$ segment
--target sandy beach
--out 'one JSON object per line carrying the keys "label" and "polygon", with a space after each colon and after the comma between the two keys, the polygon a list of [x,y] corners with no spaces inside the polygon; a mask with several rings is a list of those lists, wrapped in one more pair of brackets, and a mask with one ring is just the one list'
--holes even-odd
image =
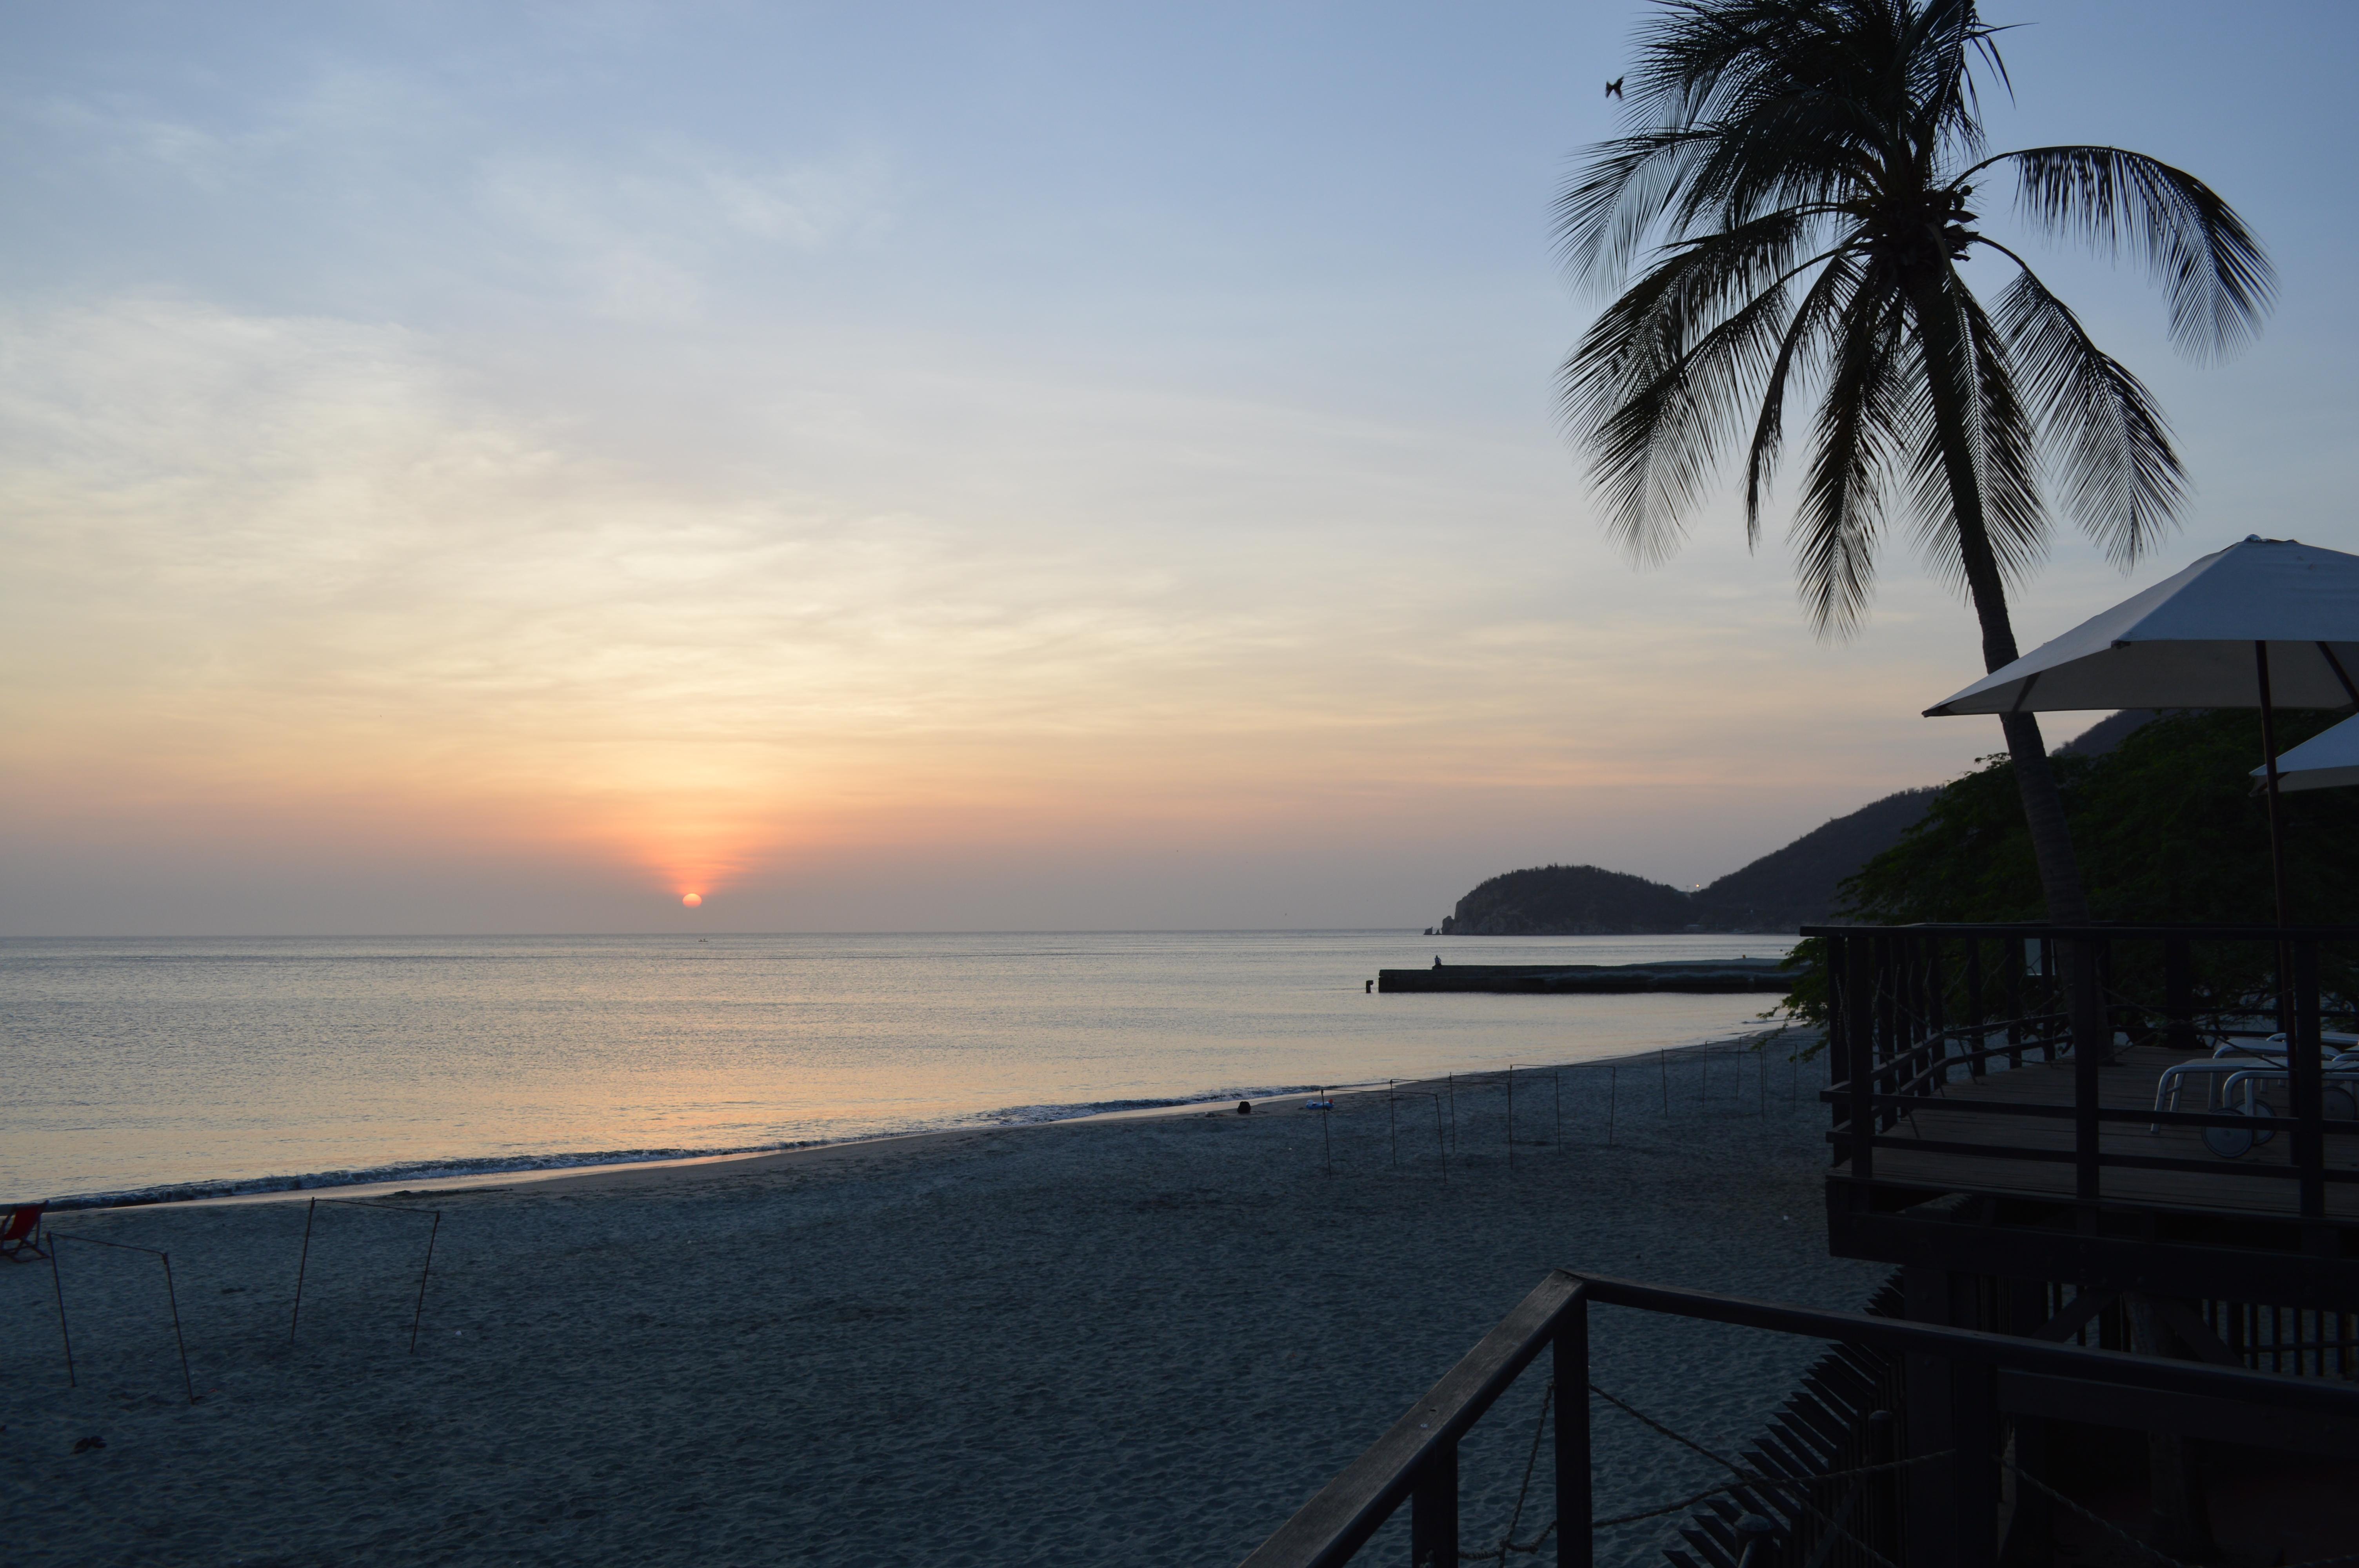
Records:
{"label": "sandy beach", "polygon": [[[1345,1096],[1331,1117],[1287,1108],[988,1130],[732,1162],[363,1200],[441,1211],[416,1355],[407,1352],[429,1219],[342,1204],[318,1207],[296,1343],[288,1329],[308,1206],[302,1198],[63,1215],[65,1231],[169,1251],[198,1405],[186,1402],[157,1260],[69,1240],[61,1262],[81,1386],[68,1388],[49,1267],[0,1268],[8,1561],[24,1564],[1234,1563],[1384,1428],[1553,1265],[1830,1304],[1858,1304],[1881,1275],[1825,1255],[1821,1207],[1823,1112],[1800,1083],[1718,1057],[1699,1099],[1700,1056],[1674,1057],[1668,1116],[1652,1057],[1619,1067],[1613,1147],[1607,1146],[1605,1066],[1520,1075],[1512,1176],[1501,1080],[1461,1081],[1446,1184],[1429,1099],[1397,1101],[1398,1165],[1384,1094]],[[1815,1346],[1603,1311],[1595,1326],[1598,1382],[1700,1439],[1734,1444],[1772,1412]],[[1468,1545],[1494,1541],[1512,1508],[1545,1379],[1530,1376],[1465,1451]],[[1677,1497],[1705,1463],[1601,1411],[1599,1507],[1609,1512]],[[1647,1561],[1663,1532],[1648,1525],[1621,1531],[1605,1561]]]}

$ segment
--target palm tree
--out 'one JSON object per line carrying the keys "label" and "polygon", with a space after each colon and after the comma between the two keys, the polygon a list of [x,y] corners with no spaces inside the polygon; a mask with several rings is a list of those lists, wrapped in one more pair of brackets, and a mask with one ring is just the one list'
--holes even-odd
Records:
{"label": "palm tree", "polygon": [[[2006,595],[2040,559],[2049,538],[2043,470],[2065,508],[2125,570],[2151,549],[2180,497],[2183,474],[2163,416],[2139,379],[2102,350],[2018,253],[1976,229],[1977,185],[2012,175],[2017,212],[2032,227],[2111,253],[2125,243],[2142,254],[2167,299],[2174,344],[2197,358],[2228,353],[2256,330],[2274,290],[2260,244],[2223,199],[2189,173],[2115,146],[2053,146],[1986,156],[1977,80],[2008,85],[1995,35],[1972,0],[1665,0],[1641,33],[1625,98],[1635,129],[1597,147],[1560,199],[1560,235],[1574,278],[1618,291],[1564,365],[1560,398],[1569,430],[1587,446],[1611,532],[1641,560],[1668,555],[1725,451],[1744,440],[1747,542],[1757,543],[1767,490],[1784,445],[1788,405],[1814,403],[1807,472],[1793,521],[1803,600],[1822,636],[1854,631],[1870,601],[1878,542],[1897,502],[1930,566],[1971,600],[1991,670],[2018,656]],[[2003,719],[2052,920],[2078,924],[2089,914],[2038,721],[2023,713]],[[1979,256],[2005,276],[1989,305],[1970,287],[1959,263]]]}

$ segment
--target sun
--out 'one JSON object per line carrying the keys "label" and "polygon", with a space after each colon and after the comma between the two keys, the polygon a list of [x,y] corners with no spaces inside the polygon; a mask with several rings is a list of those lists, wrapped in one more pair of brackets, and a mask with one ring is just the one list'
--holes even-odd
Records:
{"label": "sun", "polygon": [[696,892],[690,892],[683,895],[681,901],[683,905],[690,908],[695,908],[701,905],[702,902],[702,895]]}

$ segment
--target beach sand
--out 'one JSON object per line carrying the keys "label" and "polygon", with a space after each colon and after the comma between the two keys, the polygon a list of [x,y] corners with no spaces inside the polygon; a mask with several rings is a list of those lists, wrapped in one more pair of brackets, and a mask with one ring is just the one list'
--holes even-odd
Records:
{"label": "beach sand", "polygon": [[[19,1564],[684,1563],[1216,1563],[1237,1561],[1384,1429],[1555,1265],[1841,1307],[1864,1302],[1882,1271],[1825,1256],[1821,1189],[1824,1112],[1800,1083],[1721,1056],[1699,1101],[1700,1057],[1674,1057],[1669,1117],[1652,1057],[1620,1067],[1614,1146],[1606,1147],[1605,1067],[1517,1075],[1517,1141],[1510,1177],[1500,1080],[1461,1086],[1446,1184],[1428,1099],[1399,1100],[1400,1165],[1393,1165],[1385,1095],[1344,1097],[1330,1119],[1299,1108],[1125,1119],[945,1134],[740,1161],[368,1200],[441,1210],[416,1355],[407,1353],[429,1220],[340,1204],[317,1208],[297,1343],[288,1337],[305,1199],[63,1214],[63,1230],[168,1251],[199,1405],[187,1404],[156,1260],[67,1241],[61,1263],[81,1387],[67,1388],[49,1267],[0,1268],[6,1561]],[[1818,1346],[1601,1308],[1593,1327],[1598,1383],[1723,1451],[1761,1426]],[[1545,1377],[1535,1369],[1464,1449],[1467,1545],[1495,1542],[1521,1483]],[[1596,1420],[1601,1513],[1669,1500],[1719,1478],[1708,1464],[1600,1406]],[[1622,1530],[1600,1554],[1607,1563],[1648,1561],[1665,1536],[1661,1523]],[[1545,1448],[1522,1540],[1549,1518]],[[1405,1545],[1378,1543],[1367,1561],[1402,1561]]]}

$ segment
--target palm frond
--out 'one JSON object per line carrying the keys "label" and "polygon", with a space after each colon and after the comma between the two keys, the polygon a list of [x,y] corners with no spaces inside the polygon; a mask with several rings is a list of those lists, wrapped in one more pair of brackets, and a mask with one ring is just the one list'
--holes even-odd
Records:
{"label": "palm frond", "polygon": [[1993,38],[1995,30],[1981,21],[1974,0],[1929,0],[1898,24],[1906,36],[1897,51],[1909,62],[1910,96],[1919,108],[1919,145],[1930,149],[1954,148],[1968,157],[1979,155],[1984,140],[1973,65],[1979,59],[2004,83],[2006,71]]}
{"label": "palm frond", "polygon": [[[1559,197],[1559,245],[1570,270],[1583,283],[1617,280],[1651,231],[1687,235],[1705,227],[1735,228],[1780,210],[1851,200],[1868,189],[1890,156],[1889,135],[1915,114],[1912,49],[1926,24],[1915,0],[1672,0],[1640,35],[1639,59],[1628,74],[1632,134],[1603,145],[1581,175]],[[1951,27],[1959,13],[1973,27],[1969,0],[1930,0],[1939,26]],[[1939,114],[1928,135],[1937,138],[1957,128]]]}
{"label": "palm frond", "polygon": [[2148,552],[2172,518],[2183,492],[2184,474],[2163,416],[2138,378],[2093,343],[2079,318],[2017,259],[2021,272],[1997,300],[1993,319],[2010,345],[2028,400],[2036,410],[2062,489],[2065,507],[2125,571]]}
{"label": "palm frond", "polygon": [[2260,244],[2236,212],[2201,179],[2147,156],[2109,146],[2049,146],[2013,152],[1990,161],[2012,164],[2019,178],[2018,208],[2027,218],[2051,232],[2082,239],[2109,256],[2127,239],[2139,251],[2167,297],[2173,342],[2199,359],[2232,353],[2255,333],[2275,294],[2274,270]]}
{"label": "palm frond", "polygon": [[1669,256],[1602,314],[1562,370],[1560,406],[1568,427],[1592,451],[1592,481],[1604,505],[1609,531],[1636,559],[1659,560],[1677,546],[1679,515],[1699,500],[1713,475],[1718,449],[1744,419],[1749,399],[1773,362],[1788,310],[1788,278],[1821,259],[1794,254],[1815,222],[1807,215],[1782,215],[1735,233],[1708,236]]}
{"label": "palm frond", "polygon": [[1575,285],[1618,284],[1633,257],[1683,189],[1692,167],[1708,152],[1712,133],[1690,126],[1644,131],[1599,146],[1582,172],[1560,188],[1556,203],[1555,239],[1560,262]]}
{"label": "palm frond", "polygon": [[1813,625],[1821,635],[1841,638],[1855,633],[1872,597],[1877,538],[1884,520],[1884,500],[1895,464],[1903,452],[1909,419],[1909,385],[1922,377],[1917,349],[1905,332],[1899,301],[1891,290],[1866,287],[1854,294],[1834,346],[1828,384],[1821,405],[1811,468],[1792,528],[1799,542],[1799,592]]}
{"label": "palm frond", "polygon": [[1786,398],[1798,373],[1807,373],[1822,354],[1848,299],[1856,292],[1864,275],[1848,252],[1838,252],[1806,292],[1787,328],[1762,393],[1761,406],[1746,460],[1745,517],[1748,549],[1758,546],[1763,503],[1783,445]]}
{"label": "palm frond", "polygon": [[[2021,584],[2047,553],[2047,515],[2040,498],[2038,428],[2017,389],[2008,341],[1953,272],[1938,298],[1918,312],[1919,330],[1927,341],[1928,375],[1913,424],[1912,492],[1919,554],[1935,576],[1955,589],[1968,587],[1968,550],[1986,547],[2005,584]],[[1939,427],[1940,397],[1951,398],[1968,454],[1962,493]]]}

